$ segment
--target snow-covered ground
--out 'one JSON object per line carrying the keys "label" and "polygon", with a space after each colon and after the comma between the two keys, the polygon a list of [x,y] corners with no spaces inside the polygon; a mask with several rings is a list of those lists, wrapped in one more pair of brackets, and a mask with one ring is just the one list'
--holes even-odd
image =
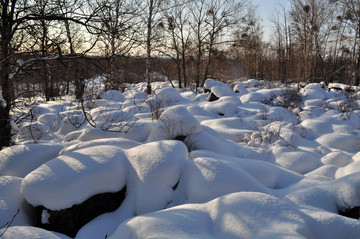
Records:
{"label": "snow-covered ground", "polygon": [[[156,94],[148,97],[143,91],[145,84],[130,85],[125,92],[113,91],[103,92],[98,90],[98,98],[86,97],[84,112],[79,105],[68,100],[60,100],[51,102],[37,101],[32,110],[37,114],[36,121],[26,123],[19,128],[16,140],[18,144],[0,151],[0,238],[67,238],[74,236],[79,239],[112,238],[332,238],[360,238],[359,206],[360,200],[360,113],[358,109],[360,94],[355,92],[351,97],[342,91],[342,85],[329,90],[321,84],[309,84],[298,92],[280,85],[270,88],[263,82],[252,80],[237,83],[231,87],[218,81],[208,80],[204,86],[212,92],[197,95],[190,91],[179,91],[164,83],[153,83]],[[94,216],[79,226],[80,230],[73,235],[62,231],[52,232],[54,224],[62,220],[78,222],[74,218],[89,215],[95,206],[89,206],[89,200],[104,200],[106,205],[123,190],[127,192],[114,210]],[[345,212],[352,212],[354,219],[344,216]]]}

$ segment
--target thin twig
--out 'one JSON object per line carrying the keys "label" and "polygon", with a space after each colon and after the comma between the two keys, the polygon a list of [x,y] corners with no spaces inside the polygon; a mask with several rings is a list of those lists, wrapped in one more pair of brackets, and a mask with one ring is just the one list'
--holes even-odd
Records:
{"label": "thin twig", "polygon": [[17,211],[10,221],[5,224],[4,226],[0,227],[1,228],[6,227],[4,231],[0,234],[0,237],[2,237],[5,233],[7,230],[11,225],[16,216],[19,214],[20,210],[19,207]]}

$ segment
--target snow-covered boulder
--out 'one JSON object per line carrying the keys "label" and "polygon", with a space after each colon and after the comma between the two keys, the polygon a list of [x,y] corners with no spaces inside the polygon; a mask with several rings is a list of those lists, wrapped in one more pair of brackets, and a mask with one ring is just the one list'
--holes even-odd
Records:
{"label": "snow-covered boulder", "polygon": [[226,87],[222,86],[223,87],[217,86],[215,86],[211,87],[211,94],[209,100],[210,101],[214,101],[220,98],[221,97],[225,96],[229,96],[233,95],[233,93],[230,87],[226,85]]}
{"label": "snow-covered boulder", "polygon": [[302,152],[294,151],[296,152],[292,152],[282,153],[283,154],[277,156],[276,159],[276,163],[277,163],[281,166],[295,172],[302,174],[304,174],[316,169],[317,168],[321,165],[321,163],[316,154],[308,152]]}
{"label": "snow-covered boulder", "polygon": [[226,117],[231,117],[237,114],[238,113],[238,109],[233,103],[225,101],[215,101],[217,102],[212,102],[205,105],[204,108],[205,110],[214,114],[215,114]]}
{"label": "snow-covered boulder", "polygon": [[326,98],[326,93],[324,89],[322,88],[320,84],[309,84],[300,90],[300,94],[302,94],[307,100],[314,99],[320,99],[325,100]]}
{"label": "snow-covered boulder", "polygon": [[126,154],[132,167],[128,177],[128,200],[132,200],[134,206],[135,214],[136,215],[147,213],[166,208],[174,199],[176,190],[185,165],[187,163],[188,153],[186,146],[182,143],[178,141],[164,140],[165,141],[160,141],[144,144],[126,151]]}
{"label": "snow-covered boulder", "polygon": [[327,165],[335,165],[339,167],[343,167],[353,162],[352,155],[341,151],[334,151],[330,153],[321,158],[321,162]]}
{"label": "snow-covered boulder", "polygon": [[65,234],[73,237],[80,228],[100,214],[114,210],[119,207],[124,199],[126,189],[125,185],[127,176],[128,163],[124,153],[120,148],[113,146],[94,146],[96,147],[80,149],[60,156],[44,164],[26,176],[22,182],[21,187],[21,192],[30,204],[41,209],[41,225],[49,230],[61,232]]}
{"label": "snow-covered boulder", "polygon": [[196,119],[185,107],[181,106],[174,106],[165,110],[161,115],[154,128],[149,136],[148,141],[155,141],[169,139],[173,139],[184,140],[186,136],[200,132],[201,128],[200,123]]}
{"label": "snow-covered boulder", "polygon": [[54,113],[48,113],[40,115],[37,121],[40,123],[48,125],[50,130],[51,131],[53,132],[58,130],[59,124],[59,118],[58,114]]}
{"label": "snow-covered boulder", "polygon": [[148,95],[147,93],[132,89],[126,89],[123,94],[123,96],[130,100],[135,101],[145,102],[148,97]]}
{"label": "snow-covered boulder", "polygon": [[131,238],[135,235],[139,238],[207,238],[211,239],[220,238],[283,238],[287,237],[296,238],[312,238],[311,228],[306,220],[307,218],[303,213],[281,199],[263,193],[245,192],[240,192],[217,198],[209,202],[202,204],[187,204],[175,207],[167,210],[136,217],[120,225],[114,234],[108,238],[114,239],[117,238]]}
{"label": "snow-covered boulder", "polygon": [[104,137],[106,138],[101,138],[88,141],[84,142],[77,143],[69,146],[60,151],[59,155],[67,154],[67,153],[75,151],[80,149],[89,148],[102,145],[110,145],[118,147],[122,149],[129,149],[140,145],[140,143],[129,139],[123,138],[115,138]]}
{"label": "snow-covered boulder", "polygon": [[234,87],[234,92],[240,95],[243,95],[249,93],[249,91],[245,88],[243,84],[236,84]]}
{"label": "snow-covered boulder", "polygon": [[345,166],[340,168],[336,171],[335,176],[336,178],[340,178],[351,174],[360,172],[360,161],[355,161]]}
{"label": "snow-covered boulder", "polygon": [[317,142],[329,148],[332,148],[355,153],[360,151],[360,137],[357,135],[345,133],[329,133],[324,135],[323,135],[316,139]]}
{"label": "snow-covered boulder", "polygon": [[167,106],[169,105],[173,105],[179,102],[186,100],[186,99],[182,97],[178,91],[174,88],[170,87],[166,88],[163,88],[157,91],[156,90],[155,96],[156,94],[156,99],[154,99],[158,102],[162,102],[162,103]]}
{"label": "snow-covered boulder", "polygon": [[241,102],[245,103],[254,102],[262,102],[266,99],[265,96],[259,93],[255,92],[251,92],[249,93],[244,95],[240,97]]}
{"label": "snow-covered boulder", "polygon": [[[23,202],[24,198],[20,191],[20,187],[22,180],[22,178],[11,176],[0,176],[0,226],[7,225],[12,219],[14,219],[11,224],[13,226],[24,226],[30,224],[30,210],[28,210],[26,203]],[[0,229],[0,236],[1,234],[1,228]]]}
{"label": "snow-covered boulder", "polygon": [[[228,88],[229,87],[226,83],[219,81],[218,81],[214,79],[207,79],[204,84],[204,88],[208,90],[211,90],[212,86],[213,87]],[[231,91],[231,88],[230,89]]]}
{"label": "snow-covered boulder", "polygon": [[125,151],[131,166],[128,171],[127,186],[127,193],[124,201],[120,207],[114,212],[102,215],[90,222],[79,231],[76,238],[82,239],[93,238],[102,238],[113,233],[120,223],[134,216],[167,208],[173,200],[183,195],[183,191],[178,186],[184,168],[188,161],[188,152],[185,146],[182,142],[171,140],[165,140],[156,142],[146,143]]}
{"label": "snow-covered boulder", "polygon": [[0,151],[0,176],[10,176],[25,177],[29,173],[48,161],[56,157],[63,148],[63,146],[59,144],[28,144],[26,145],[15,145],[4,149]]}
{"label": "snow-covered boulder", "polygon": [[110,90],[106,92],[101,95],[101,98],[104,99],[117,102],[121,102],[125,101],[125,98],[121,92],[117,90]]}
{"label": "snow-covered boulder", "polygon": [[52,210],[58,210],[67,208],[80,203],[92,196],[100,193],[109,192],[115,192],[119,191],[125,186],[125,182],[127,165],[126,157],[120,148],[113,146],[95,146],[95,147],[80,149],[58,157],[51,160],[40,166],[25,177],[21,186],[21,190],[28,202],[34,206],[41,205]]}
{"label": "snow-covered boulder", "polygon": [[[26,226],[10,226],[6,231],[2,237],[4,239],[26,238],[39,239],[70,239],[70,237],[64,235],[59,233],[53,232],[36,227]],[[0,229],[0,234],[3,234],[2,233],[5,229],[1,230]]]}

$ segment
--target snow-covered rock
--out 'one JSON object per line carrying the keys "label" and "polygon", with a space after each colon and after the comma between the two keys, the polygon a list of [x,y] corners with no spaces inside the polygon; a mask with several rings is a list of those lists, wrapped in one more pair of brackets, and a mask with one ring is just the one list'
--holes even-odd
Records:
{"label": "snow-covered rock", "polygon": [[101,98],[104,99],[113,101],[117,102],[121,102],[125,101],[125,98],[121,92],[117,90],[110,90],[106,92],[101,95]]}
{"label": "snow-covered rock", "polygon": [[162,113],[160,117],[149,136],[148,141],[155,141],[169,139],[174,139],[183,140],[187,136],[201,132],[201,127],[199,122],[196,119],[185,107],[181,106],[174,106],[169,108]]}
{"label": "snow-covered rock", "polygon": [[120,148],[113,146],[96,146],[94,147],[80,149],[60,156],[49,161],[27,175],[22,182],[21,187],[21,191],[24,195],[27,201],[34,206],[43,206],[48,209],[55,210],[65,209],[82,202],[94,195],[106,192],[115,192],[119,191],[125,186],[125,182],[127,175],[127,163],[125,154]]}
{"label": "snow-covered rock", "polygon": [[0,151],[0,176],[10,176],[25,177],[29,173],[48,161],[56,157],[63,148],[63,146],[59,144],[28,144],[26,145],[15,145],[4,149]]}

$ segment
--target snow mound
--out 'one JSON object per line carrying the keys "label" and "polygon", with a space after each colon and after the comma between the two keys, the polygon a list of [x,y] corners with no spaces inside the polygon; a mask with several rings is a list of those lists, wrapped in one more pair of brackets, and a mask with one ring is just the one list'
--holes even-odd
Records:
{"label": "snow mound", "polygon": [[249,93],[244,95],[240,97],[241,102],[245,103],[254,102],[262,102],[266,99],[265,96],[257,92],[251,92]]}
{"label": "snow mound", "polygon": [[356,162],[351,163],[344,167],[340,168],[336,171],[335,176],[336,178],[340,178],[345,176],[351,174],[355,173],[360,172],[360,161],[356,161]]}
{"label": "snow mound", "polygon": [[[41,239],[70,239],[70,238],[62,234],[48,231],[40,228],[27,226],[11,226],[13,227],[9,227],[5,234],[1,237],[4,239],[13,239],[22,238]],[[4,230],[0,230],[0,235],[1,233]]]}
{"label": "snow mound", "polygon": [[325,100],[326,98],[326,93],[323,88],[322,88],[320,84],[309,84],[304,87],[304,88],[300,90],[300,92],[307,100],[316,99],[320,99]]}
{"label": "snow mound", "polygon": [[224,88],[230,88],[230,92],[231,90],[231,88],[226,84],[220,81],[219,81],[212,79],[207,79],[204,84],[204,88],[210,90],[211,90],[212,87],[218,87],[226,89]]}
{"label": "snow mound", "polygon": [[[10,224],[13,226],[24,225],[28,225],[28,219],[24,210],[27,209],[25,204],[23,204],[24,198],[20,192],[20,187],[22,180],[21,178],[10,176],[2,176],[0,179],[0,225],[2,226],[9,222],[15,216],[14,221]],[[21,211],[17,214],[18,209]],[[0,232],[1,235],[1,229]]]}
{"label": "snow mound", "polygon": [[343,152],[339,151],[335,151],[328,154],[321,158],[321,162],[327,165],[335,165],[339,167],[343,167],[353,162],[353,160],[350,154],[347,154]]}
{"label": "snow mound", "polygon": [[4,176],[6,175],[10,176],[25,177],[29,173],[46,162],[56,157],[63,148],[63,146],[54,144],[55,145],[35,144],[28,144],[26,145],[17,145],[6,148],[0,151],[0,176]]}
{"label": "snow mound", "polygon": [[161,115],[154,128],[149,136],[148,141],[153,141],[169,139],[176,139],[183,140],[187,136],[200,132],[201,128],[200,124],[196,119],[185,107],[181,106],[174,106],[165,110]]}
{"label": "snow mound", "polygon": [[24,195],[27,201],[34,206],[41,205],[52,210],[58,210],[68,208],[85,200],[94,195],[105,192],[116,192],[121,190],[125,185],[125,181],[127,173],[127,165],[126,156],[120,148],[113,146],[95,146],[95,147],[80,149],[58,157],[49,161],[27,175],[24,179],[21,185],[21,191]]}
{"label": "snow mound", "polygon": [[180,176],[187,160],[188,152],[184,144],[178,141],[161,141],[144,144],[126,151],[126,154],[133,169],[129,172],[128,187],[128,199],[133,201],[136,215],[163,209],[174,199],[174,191],[180,179]]}
{"label": "snow mound", "polygon": [[117,102],[121,102],[125,101],[125,98],[121,92],[117,90],[110,90],[106,92],[101,95],[101,98],[104,99]]}
{"label": "snow mound", "polygon": [[283,238],[287,237],[296,238],[311,238],[311,231],[305,219],[304,214],[282,200],[272,196],[260,193],[252,193],[242,192],[227,195],[199,205],[195,204],[188,204],[175,207],[162,211],[136,217],[120,225],[116,231],[110,238],[131,238],[135,236],[138,238],[213,238]]}
{"label": "snow mound", "polygon": [[276,157],[276,163],[277,163],[283,167],[295,172],[302,174],[308,173],[309,172],[318,168],[321,164],[317,156],[312,153],[308,152],[300,152],[296,151],[294,152],[286,152],[281,154]]}
{"label": "snow mound", "polygon": [[211,87],[211,91],[216,97],[221,98],[219,97],[229,96],[233,95],[233,92],[231,88],[227,85],[223,86],[215,86]]}
{"label": "snow mound", "polygon": [[157,91],[156,92],[156,100],[157,102],[161,102],[166,105],[172,105],[180,102],[186,100],[186,99],[182,97],[178,91],[174,88],[173,88],[167,87],[169,88],[163,88]]}
{"label": "snow mound", "polygon": [[183,178],[179,186],[184,189],[188,203],[203,203],[213,199],[230,193],[243,191],[260,192],[271,194],[270,190],[250,175],[243,169],[234,163],[226,161],[219,161],[212,158],[199,157],[191,161],[184,171]]}
{"label": "snow mound", "polygon": [[341,133],[331,133],[323,135],[316,139],[317,142],[329,148],[332,148],[349,152],[353,152],[355,153],[360,151],[360,139],[357,135]]}
{"label": "snow mound", "polygon": [[59,118],[57,113],[48,113],[40,115],[37,121],[40,123],[44,124],[49,126],[50,131],[54,132],[58,130],[59,124]]}
{"label": "snow mound", "polygon": [[243,95],[249,93],[249,91],[245,88],[243,84],[236,84],[234,87],[234,92],[240,94],[238,95]]}
{"label": "snow mound", "polygon": [[104,145],[109,145],[116,146],[122,149],[127,149],[135,147],[140,145],[140,143],[135,141],[123,138],[100,138],[102,139],[97,139],[85,142],[76,143],[76,144],[67,147],[60,151],[59,155],[61,155],[81,149],[95,147],[95,146]]}
{"label": "snow mound", "polygon": [[311,207],[337,214],[339,210],[345,211],[347,209],[351,209],[360,206],[360,172],[351,174],[333,181],[318,182],[314,181],[310,181],[306,184],[304,184],[297,190],[293,190],[285,197],[295,203],[299,206],[307,207]]}
{"label": "snow mound", "polygon": [[205,105],[204,108],[205,110],[214,114],[215,114],[226,117],[231,117],[237,114],[238,110],[238,109],[234,104],[230,102],[217,101],[215,102],[211,102]]}

